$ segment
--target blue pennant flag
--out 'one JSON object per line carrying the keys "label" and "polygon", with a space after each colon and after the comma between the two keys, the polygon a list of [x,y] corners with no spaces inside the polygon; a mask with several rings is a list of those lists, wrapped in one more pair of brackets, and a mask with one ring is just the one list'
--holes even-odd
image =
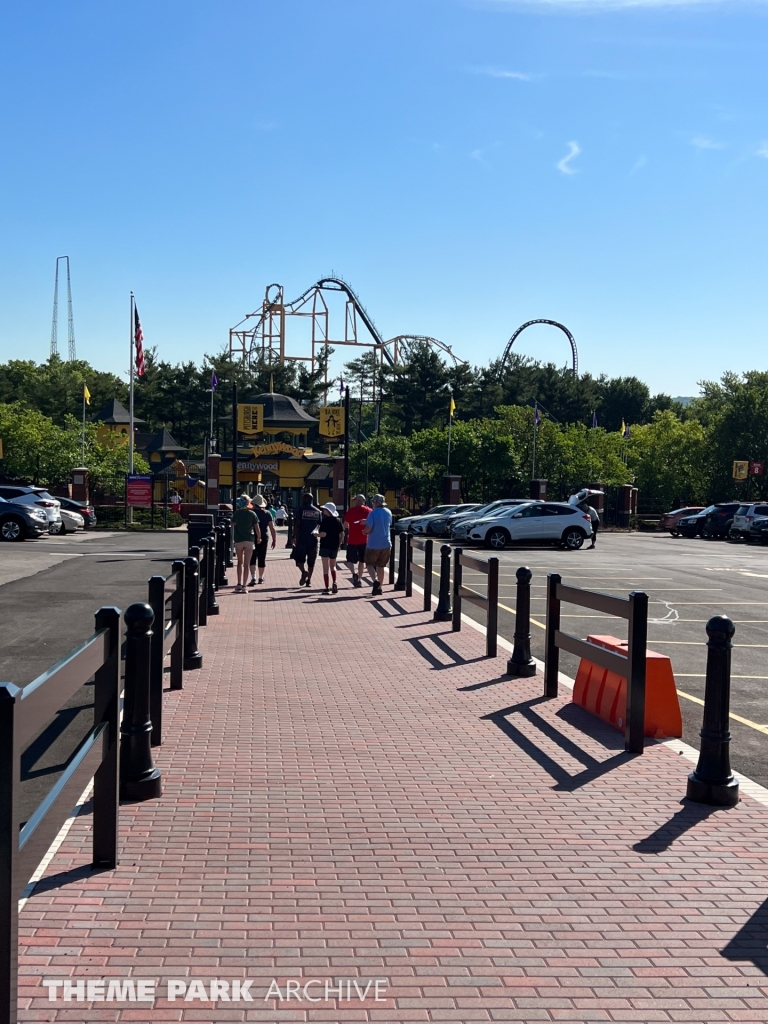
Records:
{"label": "blue pennant flag", "polygon": [[211,391],[215,391],[218,384],[218,380],[214,369],[211,376]]}

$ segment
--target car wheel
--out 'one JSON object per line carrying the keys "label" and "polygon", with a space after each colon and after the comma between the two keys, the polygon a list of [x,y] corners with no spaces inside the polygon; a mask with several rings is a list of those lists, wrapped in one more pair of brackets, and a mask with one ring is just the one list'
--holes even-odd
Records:
{"label": "car wheel", "polygon": [[486,535],[485,540],[485,546],[496,550],[503,550],[509,542],[509,535],[505,529],[499,528],[491,529]]}
{"label": "car wheel", "polygon": [[680,534],[678,530],[674,529],[669,532],[671,536],[676,538],[680,536]]}
{"label": "car wheel", "polygon": [[3,541],[8,541],[13,542],[25,540],[25,526],[22,520],[11,517],[4,520],[0,526],[0,535]]}
{"label": "car wheel", "polygon": [[582,547],[585,537],[584,531],[577,527],[572,527],[565,530],[562,536],[562,545],[568,550],[577,550]]}
{"label": "car wheel", "polygon": [[707,540],[712,539],[712,534],[710,530],[706,527],[702,527],[700,531],[700,535],[702,538]]}
{"label": "car wheel", "polygon": [[728,532],[727,536],[727,540],[732,542],[736,542],[742,539],[742,535],[738,530],[731,528]]}

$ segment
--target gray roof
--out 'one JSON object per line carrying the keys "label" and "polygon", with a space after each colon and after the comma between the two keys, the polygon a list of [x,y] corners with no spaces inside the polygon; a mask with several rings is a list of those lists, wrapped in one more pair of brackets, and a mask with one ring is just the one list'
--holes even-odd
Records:
{"label": "gray roof", "polygon": [[282,428],[292,427],[308,429],[320,421],[309,415],[299,404],[296,400],[288,396],[270,393],[265,393],[245,400],[249,404],[262,404],[264,408],[264,424],[266,432],[277,432]]}

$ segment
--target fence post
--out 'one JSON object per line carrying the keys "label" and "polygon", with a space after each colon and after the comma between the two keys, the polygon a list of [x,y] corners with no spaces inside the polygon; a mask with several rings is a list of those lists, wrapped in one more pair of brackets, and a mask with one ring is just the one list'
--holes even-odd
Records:
{"label": "fence post", "polygon": [[393,526],[390,529],[390,542],[391,540],[389,567],[389,584],[393,585],[395,581],[395,568],[396,546],[396,534]]}
{"label": "fence post", "polygon": [[462,585],[463,577],[461,558],[463,552],[462,548],[458,547],[453,550],[453,597],[452,620],[452,631],[461,631],[461,625],[462,601],[460,589]]}
{"label": "fence post", "polygon": [[120,638],[120,610],[114,607],[102,607],[95,615],[95,630],[108,629],[107,650],[108,654],[104,664],[94,675],[94,722],[107,721],[108,731],[105,757],[94,776],[93,805],[92,866],[101,869],[114,869],[118,862],[119,785],[119,759],[120,739],[119,728]]}
{"label": "fence post", "polygon": [[185,565],[183,560],[175,560],[172,564],[172,572],[176,578],[176,590],[171,601],[171,617],[178,622],[177,636],[171,648],[170,675],[170,689],[175,690],[182,689],[183,683],[184,642],[185,628]]}
{"label": "fence post", "polygon": [[152,763],[151,742],[152,723],[149,717],[150,693],[150,665],[153,613],[151,607],[144,603],[134,603],[124,613],[127,628],[126,643],[124,705],[121,729],[120,775],[120,799],[139,801],[159,797],[162,792],[161,772]]}
{"label": "fence post", "polygon": [[211,533],[208,538],[208,547],[206,556],[207,566],[207,615],[219,615],[220,608],[216,600],[217,560],[217,542],[215,533]]}
{"label": "fence post", "polygon": [[233,567],[233,555],[234,551],[233,544],[233,522],[232,518],[229,514],[223,521],[225,533],[225,566],[229,568]]}
{"label": "fence post", "polygon": [[643,754],[644,744],[647,626],[648,598],[646,593],[632,591],[629,596],[630,610],[628,641],[629,677],[627,681],[626,695],[625,752]]}
{"label": "fence post", "polygon": [[184,655],[183,666],[185,670],[201,669],[203,661],[202,655],[198,649],[198,608],[199,568],[197,558],[190,556],[184,559],[185,571],[184,620]]}
{"label": "fence post", "polygon": [[15,725],[21,689],[11,683],[0,684],[0,1019],[5,1024],[17,1024],[18,980],[18,846],[19,826],[17,805],[20,777],[20,752],[15,741]]}
{"label": "fence post", "polygon": [[438,604],[433,616],[433,621],[440,622],[446,622],[452,619],[450,586],[451,568],[451,549],[449,545],[441,545],[440,583]]}
{"label": "fence post", "polygon": [[399,561],[397,581],[394,585],[394,590],[405,590],[406,586],[407,560],[407,533],[403,531],[400,535]]}
{"label": "fence post", "polygon": [[515,626],[513,652],[507,663],[506,674],[518,677],[530,677],[536,675],[536,664],[531,655],[530,643],[531,639],[530,628],[530,604],[532,571],[527,567],[519,567],[516,573],[517,584],[516,593]]}
{"label": "fence post", "polygon": [[705,695],[700,755],[696,769],[688,778],[686,795],[689,800],[716,806],[735,806],[739,799],[739,784],[732,774],[729,753],[730,740],[729,719],[731,661],[732,640],[735,630],[733,623],[727,616],[713,616],[707,623],[706,630],[708,637]]}
{"label": "fence post", "polygon": [[165,578],[161,576],[152,576],[148,582],[148,602],[153,612],[154,617],[151,628],[152,637],[151,642],[150,691],[149,715],[152,725],[151,746],[162,745],[162,709],[163,687],[163,668],[164,660],[163,647],[165,624]]}
{"label": "fence post", "polygon": [[226,549],[226,529],[223,519],[215,528],[217,536],[217,563],[218,571],[217,586],[220,588],[227,585],[227,579],[226,568],[227,564]]}
{"label": "fence post", "polygon": [[285,548],[289,549],[293,547],[292,539],[293,535],[294,519],[292,508],[287,511],[287,534]]}
{"label": "fence post", "polygon": [[560,628],[561,603],[557,593],[557,589],[561,582],[560,574],[550,573],[547,579],[547,605],[546,628],[544,686],[544,697],[550,699],[558,696],[559,668],[559,649],[556,644],[555,634]]}
{"label": "fence post", "polygon": [[407,544],[406,574],[405,587],[405,597],[411,597],[413,592],[412,587],[413,582],[412,575],[413,547],[413,536],[409,530],[406,534]]}
{"label": "fence post", "polygon": [[490,557],[488,561],[487,602],[486,637],[486,656],[494,659],[497,655],[498,611],[499,576],[499,557]]}
{"label": "fence post", "polygon": [[434,543],[432,538],[428,538],[425,544],[424,553],[424,599],[423,610],[428,612],[431,611],[432,586],[433,562],[433,549]]}
{"label": "fence post", "polygon": [[205,538],[202,538],[199,546],[194,546],[190,548],[190,556],[197,558],[198,568],[198,584],[196,591],[198,608],[197,617],[197,623],[198,627],[203,627],[207,625],[206,569],[207,568],[206,547]]}

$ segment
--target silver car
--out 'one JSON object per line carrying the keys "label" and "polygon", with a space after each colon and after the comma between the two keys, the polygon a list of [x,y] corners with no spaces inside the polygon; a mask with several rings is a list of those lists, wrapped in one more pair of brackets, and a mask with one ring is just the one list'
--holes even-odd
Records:
{"label": "silver car", "polygon": [[511,506],[517,506],[533,500],[521,498],[498,499],[473,512],[467,513],[457,517],[457,521],[451,523],[451,539],[464,541],[469,538],[472,528],[482,519],[500,514]]}
{"label": "silver car", "polygon": [[44,511],[48,523],[49,533],[58,534],[61,529],[61,509],[60,502],[56,499],[43,487],[11,485],[0,485],[0,496],[11,502],[26,505],[36,506]]}

